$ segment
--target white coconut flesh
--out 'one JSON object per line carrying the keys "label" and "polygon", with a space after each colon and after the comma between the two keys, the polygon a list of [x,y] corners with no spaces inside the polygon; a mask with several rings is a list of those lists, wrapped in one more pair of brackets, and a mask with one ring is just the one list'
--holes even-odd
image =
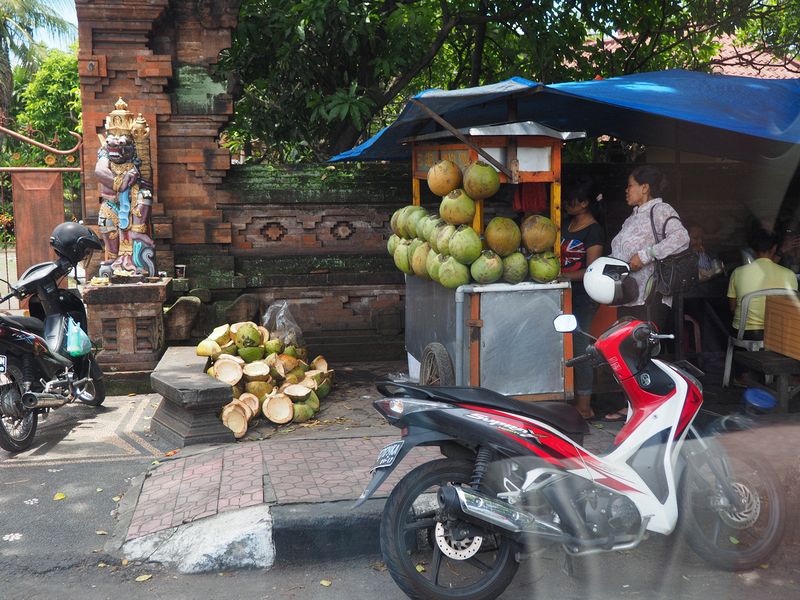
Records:
{"label": "white coconut flesh", "polygon": [[229,360],[220,360],[215,363],[215,370],[216,378],[232,386],[236,385],[242,378],[243,374],[242,367],[237,362]]}

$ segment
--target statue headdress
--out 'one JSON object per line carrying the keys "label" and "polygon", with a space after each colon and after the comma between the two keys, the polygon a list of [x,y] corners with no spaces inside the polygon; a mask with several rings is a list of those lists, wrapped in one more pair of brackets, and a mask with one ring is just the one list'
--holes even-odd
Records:
{"label": "statue headdress", "polygon": [[134,114],[127,110],[128,104],[120,97],[115,104],[115,109],[107,115],[105,123],[105,128],[108,133],[115,135],[121,135],[130,134],[134,124],[135,119]]}

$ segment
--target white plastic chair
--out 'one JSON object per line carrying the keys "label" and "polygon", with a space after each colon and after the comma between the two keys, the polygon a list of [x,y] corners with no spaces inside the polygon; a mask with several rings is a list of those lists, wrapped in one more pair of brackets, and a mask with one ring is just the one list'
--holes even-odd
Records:
{"label": "white plastic chair", "polygon": [[729,386],[734,349],[736,347],[745,349],[747,351],[759,351],[763,349],[764,344],[763,340],[749,340],[743,339],[749,307],[751,300],[757,297],[764,296],[798,296],[798,291],[785,288],[771,288],[769,289],[755,291],[744,295],[741,301],[740,320],[738,324],[738,333],[736,337],[729,336],[722,384],[724,388]]}

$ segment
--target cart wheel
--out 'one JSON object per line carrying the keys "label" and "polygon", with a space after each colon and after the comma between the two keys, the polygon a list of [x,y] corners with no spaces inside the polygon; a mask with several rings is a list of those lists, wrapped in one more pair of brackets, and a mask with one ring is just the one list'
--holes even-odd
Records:
{"label": "cart wheel", "polygon": [[422,360],[420,372],[420,385],[437,386],[451,386],[455,384],[452,362],[446,349],[442,344],[434,342],[427,345],[424,350]]}

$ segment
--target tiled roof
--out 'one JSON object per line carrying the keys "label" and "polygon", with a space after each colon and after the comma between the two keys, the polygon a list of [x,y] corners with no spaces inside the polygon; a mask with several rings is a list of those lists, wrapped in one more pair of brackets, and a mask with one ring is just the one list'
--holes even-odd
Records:
{"label": "tiled roof", "polygon": [[[710,61],[712,72],[727,75],[768,79],[789,79],[800,78],[800,60],[794,59],[782,60],[767,52],[761,52],[754,50],[752,46],[737,44],[732,37],[726,35],[718,39],[722,46],[717,56]],[[606,51],[613,51],[619,48],[619,43],[612,39],[607,39],[602,42]]]}

